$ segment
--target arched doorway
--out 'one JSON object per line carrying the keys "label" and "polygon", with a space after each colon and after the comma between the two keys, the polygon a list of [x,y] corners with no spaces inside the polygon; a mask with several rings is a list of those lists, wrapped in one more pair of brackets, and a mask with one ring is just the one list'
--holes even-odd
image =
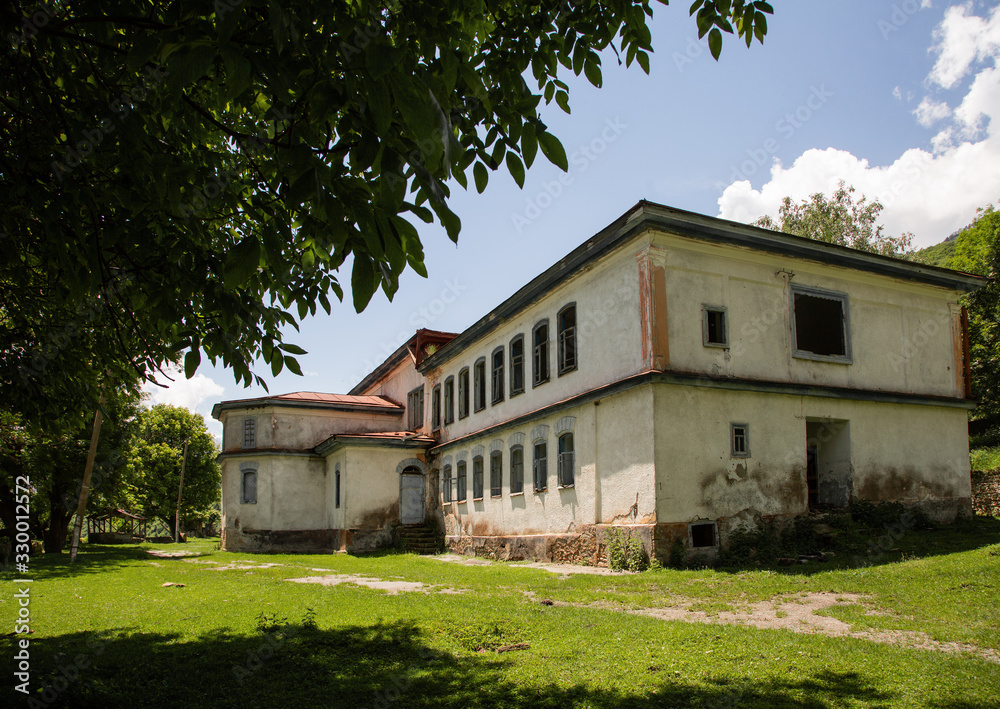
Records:
{"label": "arched doorway", "polygon": [[425,477],[419,468],[413,465],[409,465],[403,469],[400,475],[400,522],[405,525],[412,525],[423,524],[425,520]]}

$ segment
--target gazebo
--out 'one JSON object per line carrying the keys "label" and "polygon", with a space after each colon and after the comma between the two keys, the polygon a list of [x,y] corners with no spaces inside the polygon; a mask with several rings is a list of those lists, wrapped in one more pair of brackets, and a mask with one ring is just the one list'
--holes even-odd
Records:
{"label": "gazebo", "polygon": [[114,509],[88,517],[88,543],[105,544],[121,544],[142,542],[145,538],[147,532],[146,518],[132,514],[121,509]]}

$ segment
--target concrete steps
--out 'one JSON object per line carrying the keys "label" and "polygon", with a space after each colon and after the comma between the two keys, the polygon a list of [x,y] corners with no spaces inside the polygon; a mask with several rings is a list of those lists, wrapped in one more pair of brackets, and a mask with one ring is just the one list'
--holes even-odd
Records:
{"label": "concrete steps", "polygon": [[397,529],[402,549],[424,555],[432,555],[438,553],[441,549],[441,541],[435,525],[425,523],[421,525],[411,525],[401,526]]}

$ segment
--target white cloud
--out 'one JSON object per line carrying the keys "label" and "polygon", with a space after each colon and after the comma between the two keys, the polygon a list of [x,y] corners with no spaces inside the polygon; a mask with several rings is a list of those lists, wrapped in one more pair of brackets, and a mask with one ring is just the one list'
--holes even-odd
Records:
{"label": "white cloud", "polygon": [[897,100],[901,100],[902,98],[902,92],[899,86],[897,86],[893,89],[892,94]]}
{"label": "white cloud", "polygon": [[952,113],[951,109],[945,102],[938,102],[930,97],[925,97],[913,112],[920,124],[925,127],[929,127],[943,119],[948,118]]}
{"label": "white cloud", "polygon": [[953,110],[944,102],[926,96],[914,113],[921,125],[928,126],[947,121],[930,140],[931,149],[911,148],[887,166],[871,166],[867,160],[834,148],[807,150],[787,168],[776,161],[771,168],[770,179],[756,191],[747,180],[731,183],[719,198],[720,216],[747,223],[766,213],[775,217],[782,198],[787,195],[798,201],[816,192],[831,193],[840,179],[871,199],[879,199],[885,207],[880,219],[890,234],[914,232],[916,247],[933,244],[970,222],[977,208],[1000,199],[1000,7],[994,8],[987,19],[968,15],[969,5],[950,7],[936,31],[933,51],[939,54],[928,84],[950,89],[976,69],[960,104]]}
{"label": "white cloud", "polygon": [[185,407],[191,410],[197,410],[205,401],[217,399],[224,391],[224,387],[220,385],[204,374],[196,374],[192,379],[187,379],[182,371],[172,368],[166,369],[173,382],[157,374],[157,382],[166,386],[166,388],[150,383],[144,385],[143,390],[149,394],[151,404],[166,404]]}

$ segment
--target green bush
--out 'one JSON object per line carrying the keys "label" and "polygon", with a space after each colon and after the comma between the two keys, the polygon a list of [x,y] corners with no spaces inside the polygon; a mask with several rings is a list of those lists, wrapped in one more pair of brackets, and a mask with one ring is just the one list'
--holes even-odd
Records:
{"label": "green bush", "polygon": [[651,565],[644,544],[629,531],[621,528],[608,529],[605,535],[605,542],[608,567],[616,571],[644,571]]}

